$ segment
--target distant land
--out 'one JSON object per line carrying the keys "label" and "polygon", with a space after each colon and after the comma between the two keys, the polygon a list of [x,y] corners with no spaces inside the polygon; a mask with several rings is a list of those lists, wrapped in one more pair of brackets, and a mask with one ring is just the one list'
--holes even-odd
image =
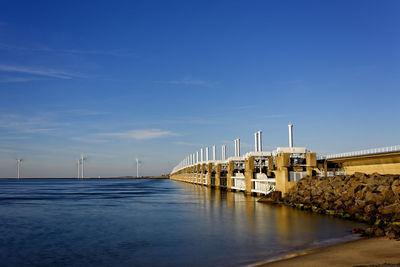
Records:
{"label": "distant land", "polygon": [[[161,175],[159,176],[143,176],[137,177],[131,176],[111,177],[87,177],[83,178],[69,177],[45,177],[47,178],[39,177],[22,177],[18,179],[169,179],[169,175]],[[17,179],[19,178],[12,177],[10,178],[0,178],[1,179]]]}

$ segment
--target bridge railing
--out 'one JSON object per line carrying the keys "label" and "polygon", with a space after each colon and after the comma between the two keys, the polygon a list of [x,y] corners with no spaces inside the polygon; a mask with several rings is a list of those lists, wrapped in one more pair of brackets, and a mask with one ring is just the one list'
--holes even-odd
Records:
{"label": "bridge railing", "polygon": [[331,154],[318,156],[317,158],[318,160],[327,159],[342,158],[347,157],[358,156],[374,154],[378,154],[394,152],[400,152],[400,145],[397,145],[393,146],[385,147],[369,149],[350,152]]}

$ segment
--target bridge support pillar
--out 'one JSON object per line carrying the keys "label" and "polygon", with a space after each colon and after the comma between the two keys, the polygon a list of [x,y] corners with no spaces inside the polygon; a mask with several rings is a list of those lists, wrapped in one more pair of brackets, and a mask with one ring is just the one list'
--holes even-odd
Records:
{"label": "bridge support pillar", "polygon": [[270,177],[271,175],[273,169],[274,171],[274,165],[273,158],[271,155],[269,158],[268,156],[268,161],[267,176]]}
{"label": "bridge support pillar", "polygon": [[215,186],[216,188],[220,188],[221,183],[220,178],[221,180],[221,164],[217,164],[215,170],[216,168],[215,179]]}
{"label": "bridge support pillar", "polygon": [[202,185],[204,185],[205,169],[205,164],[201,164],[201,168],[200,183]]}
{"label": "bridge support pillar", "polygon": [[195,166],[192,166],[191,181],[191,183],[195,183],[195,176],[196,178],[195,173]]}
{"label": "bridge support pillar", "polygon": [[317,167],[316,154],[317,153],[307,153],[306,156],[306,167],[307,175],[311,177],[312,177],[313,174],[313,170]]}
{"label": "bridge support pillar", "polygon": [[206,179],[208,188],[209,187],[211,187],[211,183],[212,167],[212,163],[208,163],[207,166],[207,177]]}
{"label": "bridge support pillar", "polygon": [[227,191],[231,191],[233,189],[231,189],[233,185],[233,182],[231,177],[233,176],[234,166],[234,162],[232,161],[231,160],[228,164],[227,173]]}
{"label": "bridge support pillar", "polygon": [[245,180],[245,194],[250,196],[252,187],[252,183],[251,179],[253,179],[254,165],[254,157],[252,156],[245,160],[245,174],[244,172]]}
{"label": "bridge support pillar", "polygon": [[281,154],[275,157],[275,159],[277,170],[275,171],[276,187],[276,191],[280,191],[283,195],[287,193],[290,188],[296,184],[296,182],[290,182],[289,179],[290,156],[290,153],[281,153]]}
{"label": "bridge support pillar", "polygon": [[201,175],[200,171],[201,169],[200,164],[197,164],[196,169],[197,167],[196,174],[196,184],[199,184],[199,182]]}

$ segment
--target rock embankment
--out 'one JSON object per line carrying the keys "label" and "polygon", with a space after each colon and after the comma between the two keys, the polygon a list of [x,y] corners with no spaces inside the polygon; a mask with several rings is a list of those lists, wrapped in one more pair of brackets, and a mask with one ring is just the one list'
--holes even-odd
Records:
{"label": "rock embankment", "polygon": [[286,204],[300,208],[316,212],[333,215],[365,222],[371,225],[364,233],[370,236],[386,236],[390,238],[400,238],[400,175],[384,175],[376,174],[368,175],[361,173],[356,173],[353,175],[329,177],[306,177],[302,179],[284,196],[283,200]]}

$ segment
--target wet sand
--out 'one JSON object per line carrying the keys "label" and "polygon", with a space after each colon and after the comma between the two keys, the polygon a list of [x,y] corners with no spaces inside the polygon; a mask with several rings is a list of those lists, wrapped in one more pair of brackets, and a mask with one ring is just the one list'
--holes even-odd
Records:
{"label": "wet sand", "polygon": [[362,239],[323,248],[315,249],[291,255],[287,255],[285,259],[269,263],[261,264],[256,266],[268,267],[289,266],[348,266],[371,265],[388,263],[389,264],[400,264],[400,241],[390,240],[383,238],[372,238],[368,239]]}

